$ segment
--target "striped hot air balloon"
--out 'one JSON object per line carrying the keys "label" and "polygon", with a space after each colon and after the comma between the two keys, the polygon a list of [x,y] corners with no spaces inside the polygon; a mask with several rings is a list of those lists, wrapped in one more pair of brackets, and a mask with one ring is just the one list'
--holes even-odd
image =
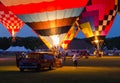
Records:
{"label": "striped hot air balloon", "polygon": [[70,29],[67,34],[62,41],[61,44],[60,44],[63,49],[67,49],[67,48],[69,44],[73,39],[75,36],[76,38],[76,36],[80,31],[80,30],[79,26],[75,24],[77,20],[76,20],[72,27]]}
{"label": "striped hot air balloon", "polygon": [[89,1],[86,7],[80,16],[78,22],[80,25],[81,29],[87,38],[89,38],[91,42],[96,43],[97,43],[97,47],[99,50],[100,43],[102,43],[105,37],[108,33],[112,25],[118,9],[118,1],[116,0],[89,0]]}
{"label": "striped hot air balloon", "polygon": [[21,29],[24,24],[24,22],[22,21],[11,11],[0,2],[0,21],[10,33],[12,36],[13,38],[17,32]]}
{"label": "striped hot air balloon", "polygon": [[12,11],[21,19],[27,24],[35,31],[39,34],[40,37],[45,43],[49,48],[54,45],[59,45],[62,41],[68,32],[78,16],[80,15],[86,5],[88,1],[89,0],[0,0]]}

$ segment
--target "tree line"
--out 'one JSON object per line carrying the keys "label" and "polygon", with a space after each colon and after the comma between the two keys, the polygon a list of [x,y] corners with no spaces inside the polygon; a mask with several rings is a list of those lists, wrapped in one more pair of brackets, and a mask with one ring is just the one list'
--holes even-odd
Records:
{"label": "tree line", "polygon": [[0,49],[1,49],[5,50],[11,46],[25,46],[25,48],[33,50],[41,45],[45,44],[37,37],[24,37],[26,38],[22,37],[16,37],[13,41],[13,38],[12,37],[6,38],[7,37],[4,37],[0,38]]}
{"label": "tree line", "polygon": [[[120,49],[120,37],[114,37],[112,38],[105,38],[105,39],[103,43],[101,48],[104,49],[105,46],[106,48],[112,50],[114,48]],[[76,40],[83,40],[90,45],[92,45],[90,41],[88,40],[90,39],[84,38],[85,39],[80,39],[76,38]]]}
{"label": "tree line", "polygon": [[[0,40],[0,49],[1,49],[5,50],[11,46],[25,46],[25,48],[33,50],[36,48],[37,48],[42,45],[44,44],[42,40],[39,39],[41,38],[35,37],[24,37],[26,38],[22,37],[16,37],[14,41],[10,36],[9,38],[5,37],[1,37]],[[120,49],[120,37],[116,37],[112,38],[107,38],[104,40],[103,47],[108,47],[106,48],[111,49],[115,48]],[[86,39],[81,39],[79,40],[84,40],[86,42],[90,44],[90,42],[85,38]]]}
{"label": "tree line", "polygon": [[116,37],[112,38],[106,38],[104,42],[103,46],[105,46],[109,49],[111,49],[115,48],[120,49],[120,37]]}

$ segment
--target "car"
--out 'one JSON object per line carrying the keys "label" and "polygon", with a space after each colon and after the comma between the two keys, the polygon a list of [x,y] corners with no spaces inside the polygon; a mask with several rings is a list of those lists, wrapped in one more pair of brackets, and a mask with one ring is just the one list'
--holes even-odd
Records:
{"label": "car", "polygon": [[90,55],[88,51],[86,50],[80,50],[79,52],[79,56],[82,58],[84,55],[86,59],[87,58],[90,56]]}
{"label": "car", "polygon": [[38,71],[42,68],[49,68],[50,70],[53,69],[54,65],[55,65],[56,61],[53,54],[49,52],[32,52],[28,53],[19,55],[16,55],[16,61],[17,67],[21,70],[19,71],[24,71],[26,69],[36,69],[34,70]]}

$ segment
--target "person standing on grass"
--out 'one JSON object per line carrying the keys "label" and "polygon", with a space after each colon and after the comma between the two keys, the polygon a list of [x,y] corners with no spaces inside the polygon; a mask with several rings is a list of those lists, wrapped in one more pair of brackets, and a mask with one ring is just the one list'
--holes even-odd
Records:
{"label": "person standing on grass", "polygon": [[73,58],[72,56],[74,66],[77,67],[78,63],[78,59],[75,52],[73,56]]}

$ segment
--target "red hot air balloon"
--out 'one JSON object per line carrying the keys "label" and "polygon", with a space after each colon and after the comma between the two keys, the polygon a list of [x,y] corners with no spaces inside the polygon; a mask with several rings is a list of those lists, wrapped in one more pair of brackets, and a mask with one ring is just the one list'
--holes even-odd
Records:
{"label": "red hot air balloon", "polygon": [[22,21],[18,18],[16,18],[18,17],[9,10],[7,9],[9,8],[5,7],[0,1],[0,21],[6,28],[8,30],[12,36],[13,38],[17,32],[21,29],[24,24],[23,21]]}
{"label": "red hot air balloon", "polygon": [[103,42],[105,37],[108,33],[112,25],[117,12],[118,6],[117,0],[89,0],[89,1],[86,7],[80,16],[78,22],[80,25],[81,29],[86,36],[86,37],[90,39],[91,42],[96,44],[97,45],[97,49],[100,49],[100,43],[102,43]]}

